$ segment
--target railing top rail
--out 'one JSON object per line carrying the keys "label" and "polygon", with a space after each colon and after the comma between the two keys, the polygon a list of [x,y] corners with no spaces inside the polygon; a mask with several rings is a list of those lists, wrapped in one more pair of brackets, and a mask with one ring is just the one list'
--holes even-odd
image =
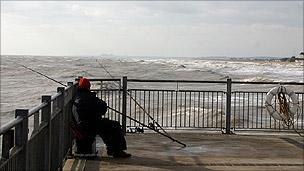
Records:
{"label": "railing top rail", "polygon": [[42,103],[39,105],[35,107],[33,107],[33,108],[29,110],[28,117],[32,116],[33,115],[38,112],[39,112],[39,109],[40,111],[43,107],[47,106],[47,103],[43,102],[45,103]]}
{"label": "railing top rail", "polygon": [[3,134],[9,130],[17,125],[22,122],[23,118],[19,116],[18,117],[11,121],[6,124],[0,128],[0,135]]}
{"label": "railing top rail", "polygon": [[[45,103],[47,102],[43,103],[41,103],[41,104],[35,107],[34,107],[31,109],[29,111],[28,117],[32,116],[34,114],[40,110],[44,107],[47,106],[47,105],[49,102]],[[56,95],[51,96],[51,100],[50,102],[52,102],[53,101],[61,95],[62,95],[62,92],[59,92],[55,94]]]}
{"label": "railing top rail", "polygon": [[[37,106],[36,106],[29,110],[27,118],[28,117],[30,117],[36,113],[44,107],[49,103],[53,101],[53,100],[57,98],[61,95],[62,95],[62,92],[58,92],[60,93],[57,93],[51,97],[51,101],[49,102],[42,103]],[[20,117],[18,117],[14,119],[9,122],[3,126],[0,127],[0,135],[4,133],[10,129],[14,127],[19,124],[22,120],[22,118]],[[70,86],[66,88],[66,90],[70,88],[72,86]]]}
{"label": "railing top rail", "polygon": [[94,92],[99,91],[119,91],[123,89],[115,88],[109,88],[101,89],[103,88],[99,89],[89,89],[92,91],[96,91]]}
{"label": "railing top rail", "polygon": [[[175,83],[220,83],[225,84],[228,82],[226,81],[212,81],[194,80],[156,80],[138,79],[129,79],[126,81],[133,82],[158,82]],[[232,83],[237,84],[270,84],[274,85],[274,84],[291,85],[304,85],[304,83],[298,82],[256,82],[238,81],[232,81]]]}
{"label": "railing top rail", "polygon": [[57,93],[51,97],[51,101],[53,101],[57,98],[63,93],[61,92],[59,92]]}
{"label": "railing top rail", "polygon": [[137,79],[129,79],[126,81],[131,82],[159,82],[174,83],[227,83],[227,81],[208,81],[192,80],[153,80]]}
{"label": "railing top rail", "polygon": [[[89,78],[90,81],[121,81],[121,79],[117,79],[107,78],[103,79],[99,78]],[[75,81],[79,81],[80,79],[81,78],[76,78]]]}
{"label": "railing top rail", "polygon": [[198,90],[192,89],[194,90],[182,89],[177,90],[171,89],[144,89],[140,88],[138,89],[134,88],[136,89],[128,89],[128,91],[154,91],[158,92],[156,91],[165,92],[211,92],[226,93],[223,91],[219,91],[221,90],[216,91],[208,90]]}
{"label": "railing top rail", "polygon": [[236,81],[232,81],[232,83],[237,84],[270,84],[275,85],[273,84],[280,85],[278,84],[285,85],[304,85],[304,83],[298,82],[250,82]]}
{"label": "railing top rail", "polygon": [[[20,117],[18,117],[13,120],[12,120],[0,128],[0,135],[4,133],[10,129],[14,127],[22,121],[22,118]],[[42,103],[37,106],[36,106],[29,110],[28,116],[26,117],[30,117],[36,113],[48,104],[46,103]],[[52,97],[50,102],[47,103],[49,103],[55,99],[62,94],[61,92],[59,93],[57,93],[53,96]]]}

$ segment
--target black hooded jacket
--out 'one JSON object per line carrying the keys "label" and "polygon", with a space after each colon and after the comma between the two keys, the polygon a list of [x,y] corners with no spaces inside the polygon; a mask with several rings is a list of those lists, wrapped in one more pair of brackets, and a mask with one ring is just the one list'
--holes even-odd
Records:
{"label": "black hooded jacket", "polygon": [[101,115],[105,114],[107,110],[107,104],[102,100],[97,97],[96,98],[96,93],[89,91],[91,90],[83,89],[78,89],[75,96],[74,100],[73,109],[72,108],[73,114],[73,118],[76,123],[85,126],[85,125],[89,125],[94,126],[97,122],[97,121],[101,119]]}

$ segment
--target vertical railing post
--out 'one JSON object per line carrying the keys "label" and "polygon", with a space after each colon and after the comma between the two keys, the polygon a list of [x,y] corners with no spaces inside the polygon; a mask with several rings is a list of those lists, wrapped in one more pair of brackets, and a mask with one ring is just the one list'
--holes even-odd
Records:
{"label": "vertical railing post", "polygon": [[68,135],[70,137],[68,137],[69,153],[69,154],[67,155],[72,156],[73,139],[71,130],[70,127],[71,129],[72,113],[72,109],[74,97],[75,90],[73,85],[75,84],[72,82],[68,82],[67,84],[69,88],[70,86],[71,95],[71,99],[67,99],[70,100],[70,105],[68,111],[68,116],[67,114],[68,120],[67,118],[68,123],[65,123],[69,125],[67,127],[68,131]]}
{"label": "vertical railing post", "polygon": [[127,109],[127,78],[125,75],[123,78],[123,85],[122,90],[123,88],[122,97],[122,114],[123,112],[122,120],[122,124],[123,132],[126,133],[126,119],[127,111],[126,113]]}
{"label": "vertical railing post", "polygon": [[84,78],[81,76],[79,76],[74,80],[78,83],[81,78]]}
{"label": "vertical railing post", "polygon": [[14,145],[14,131],[15,130],[11,129],[9,130],[3,134],[2,145],[2,152],[1,159],[9,159],[9,151]]}
{"label": "vertical railing post", "polygon": [[15,141],[16,147],[21,147],[22,149],[19,155],[20,157],[18,161],[17,171],[18,170],[27,170],[27,162],[28,164],[27,157],[27,149],[28,131],[28,109],[16,109],[15,112],[15,118],[20,117],[23,119],[21,123],[16,126]]}
{"label": "vertical railing post", "polygon": [[64,128],[65,112],[64,103],[65,93],[64,95],[65,88],[63,87],[58,87],[57,89],[57,93],[63,93],[59,96],[58,103],[58,107],[61,112],[60,111],[58,118],[59,116],[59,127],[58,131],[59,137],[59,160],[60,168],[62,168],[63,162],[62,164],[63,159],[62,156],[63,158],[64,142]]}
{"label": "vertical railing post", "polygon": [[102,99],[102,97],[103,91],[102,93],[103,87],[103,81],[100,81],[100,99]]}
{"label": "vertical railing post", "polygon": [[51,133],[51,96],[42,96],[42,103],[47,103],[47,104],[43,109],[42,107],[41,114],[41,122],[47,124],[46,130],[46,136],[44,139],[44,155],[45,153],[44,160],[44,167],[42,170],[50,171],[51,159],[51,138],[52,140]]}
{"label": "vertical railing post", "polygon": [[227,81],[227,85],[226,100],[226,125],[225,132],[226,134],[230,134],[231,133],[230,129],[231,125],[231,89],[232,83],[231,78],[228,78]]}
{"label": "vertical railing post", "polygon": [[32,135],[39,130],[39,113],[35,113],[34,116],[34,123],[33,134]]}

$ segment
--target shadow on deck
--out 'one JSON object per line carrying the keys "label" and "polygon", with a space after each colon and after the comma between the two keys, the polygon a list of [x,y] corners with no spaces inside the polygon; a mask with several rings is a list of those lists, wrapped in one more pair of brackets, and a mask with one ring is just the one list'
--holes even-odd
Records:
{"label": "shadow on deck", "polygon": [[288,135],[284,136],[250,135],[229,135],[213,134],[191,133],[172,133],[171,135],[188,145],[185,149],[178,144],[174,143],[167,139],[156,134],[148,133],[143,134],[127,134],[128,150],[133,156],[127,159],[114,159],[107,156],[106,151],[103,144],[99,151],[100,153],[98,158],[93,160],[68,159],[63,170],[115,170],[125,171],[138,170],[168,170],[183,171],[198,170],[202,171],[229,170],[233,171],[242,170],[250,171],[260,170],[269,170],[278,171],[276,170],[300,171],[304,171],[304,141],[301,137]]}

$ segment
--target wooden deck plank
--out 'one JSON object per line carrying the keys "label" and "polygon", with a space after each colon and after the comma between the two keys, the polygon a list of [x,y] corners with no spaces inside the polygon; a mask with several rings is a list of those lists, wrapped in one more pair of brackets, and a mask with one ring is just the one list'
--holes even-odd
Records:
{"label": "wooden deck plank", "polygon": [[63,170],[64,171],[84,171],[86,163],[86,160],[84,159],[68,159],[65,164]]}

